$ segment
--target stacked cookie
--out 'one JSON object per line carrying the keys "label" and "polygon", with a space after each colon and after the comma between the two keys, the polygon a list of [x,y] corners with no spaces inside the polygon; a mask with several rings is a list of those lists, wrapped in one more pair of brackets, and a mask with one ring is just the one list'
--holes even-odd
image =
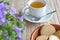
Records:
{"label": "stacked cookie", "polygon": [[41,35],[36,38],[36,40],[60,40],[60,30],[56,31],[55,27],[50,24],[46,24],[41,28],[40,33]]}

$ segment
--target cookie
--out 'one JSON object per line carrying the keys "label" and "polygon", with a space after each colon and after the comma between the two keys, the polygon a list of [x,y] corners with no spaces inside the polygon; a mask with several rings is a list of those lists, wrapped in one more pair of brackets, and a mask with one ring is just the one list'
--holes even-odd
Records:
{"label": "cookie", "polygon": [[56,31],[55,27],[49,24],[45,24],[41,29],[40,33],[42,34],[40,35],[47,35],[48,36],[54,34]]}
{"label": "cookie", "polygon": [[52,34],[49,38],[49,40],[60,40],[57,36],[53,35]]}
{"label": "cookie", "polygon": [[60,30],[56,32],[55,35],[59,37],[60,39]]}
{"label": "cookie", "polygon": [[37,37],[36,40],[48,40],[48,36],[44,35],[41,35]]}

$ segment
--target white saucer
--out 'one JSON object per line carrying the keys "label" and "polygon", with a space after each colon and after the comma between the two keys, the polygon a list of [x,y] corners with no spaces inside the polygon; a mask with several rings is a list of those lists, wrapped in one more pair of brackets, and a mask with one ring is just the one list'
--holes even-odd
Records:
{"label": "white saucer", "polygon": [[[27,17],[24,13],[24,9],[23,7],[22,13],[24,17],[24,19],[30,22],[35,23],[41,23],[46,22],[50,20],[52,18],[53,14],[50,14],[42,18],[38,21],[36,21],[30,20],[30,16]],[[48,13],[54,10],[52,9],[48,6],[46,8],[46,13]]]}

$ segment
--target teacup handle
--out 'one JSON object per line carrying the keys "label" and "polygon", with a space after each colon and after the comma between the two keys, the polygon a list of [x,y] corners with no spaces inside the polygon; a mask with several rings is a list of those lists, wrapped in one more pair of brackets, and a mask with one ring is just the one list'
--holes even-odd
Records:
{"label": "teacup handle", "polygon": [[28,13],[30,9],[30,8],[27,4],[26,7],[24,9],[24,14],[26,15],[30,15]]}

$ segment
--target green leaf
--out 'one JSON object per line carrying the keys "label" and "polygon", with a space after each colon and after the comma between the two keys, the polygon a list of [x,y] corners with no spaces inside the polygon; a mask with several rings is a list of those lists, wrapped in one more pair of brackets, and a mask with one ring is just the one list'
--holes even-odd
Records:
{"label": "green leaf", "polygon": [[0,4],[2,2],[4,2],[4,0],[0,0]]}
{"label": "green leaf", "polygon": [[7,2],[4,2],[4,3],[9,5],[11,3]]}
{"label": "green leaf", "polygon": [[12,40],[17,40],[14,38],[18,37],[15,31],[12,31],[12,32],[11,36]]}
{"label": "green leaf", "polygon": [[0,39],[3,40],[5,39]]}
{"label": "green leaf", "polygon": [[7,20],[10,20],[10,14],[8,12],[6,16]]}
{"label": "green leaf", "polygon": [[22,28],[24,25],[23,23],[18,21],[17,24],[18,27]]}
{"label": "green leaf", "polygon": [[15,15],[10,15],[9,12],[6,16],[6,18],[10,21],[16,22],[17,18]]}
{"label": "green leaf", "polygon": [[0,32],[0,37],[2,35],[3,31],[1,29]]}
{"label": "green leaf", "polygon": [[8,31],[9,37],[12,33],[12,30],[9,29]]}
{"label": "green leaf", "polygon": [[0,2],[2,2],[9,5],[10,4],[8,0],[0,0]]}

